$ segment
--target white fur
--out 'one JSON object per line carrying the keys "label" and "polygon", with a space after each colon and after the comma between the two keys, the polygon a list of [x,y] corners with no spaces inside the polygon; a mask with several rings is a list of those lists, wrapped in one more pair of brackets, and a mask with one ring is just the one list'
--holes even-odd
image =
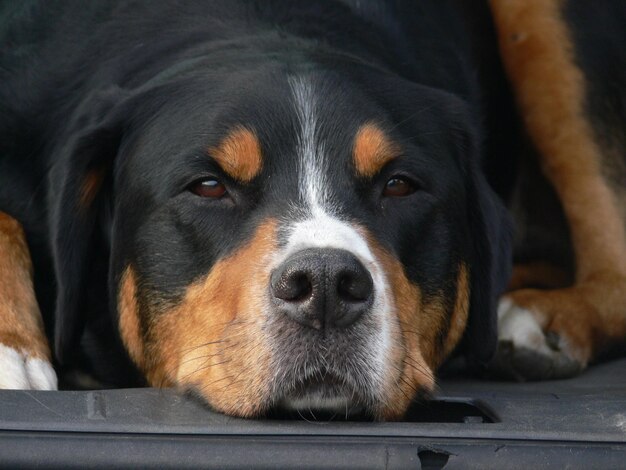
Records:
{"label": "white fur", "polygon": [[300,126],[300,132],[298,144],[299,187],[301,196],[312,208],[329,205],[328,190],[328,184],[325,177],[324,170],[327,164],[326,159],[324,145],[320,140],[318,134],[316,112],[317,102],[315,98],[312,83],[301,77],[292,77],[289,81],[297,108],[297,114]]}
{"label": "white fur", "polygon": [[514,347],[518,349],[522,348],[532,350],[557,362],[558,358],[565,356],[585,366],[582,352],[573,346],[565,335],[560,334],[557,351],[549,345],[545,334],[534,313],[513,303],[509,298],[503,297],[499,303],[498,314],[498,340],[511,342]]}
{"label": "white fur", "polygon": [[547,344],[541,327],[531,312],[514,304],[511,300],[505,297],[500,302],[498,310],[498,337],[499,341],[511,341],[515,347],[526,348],[545,355],[551,355],[553,351]]}
{"label": "white fur", "polygon": [[0,344],[0,389],[23,389],[46,390],[57,390],[57,377],[50,363],[41,359],[31,357],[27,354],[4,345]]}
{"label": "white fur", "polygon": [[377,326],[371,335],[367,363],[373,388],[383,389],[386,370],[390,367],[391,331],[395,316],[389,294],[389,286],[379,260],[375,258],[366,240],[358,228],[336,217],[338,209],[335,205],[326,176],[329,169],[324,146],[318,135],[316,111],[318,106],[313,85],[306,78],[298,77],[289,81],[297,108],[300,130],[298,145],[299,179],[300,195],[307,207],[299,208],[307,216],[289,225],[287,245],[274,259],[275,267],[298,251],[309,248],[331,248],[347,250],[357,257],[370,272],[374,286],[374,302],[371,315]]}

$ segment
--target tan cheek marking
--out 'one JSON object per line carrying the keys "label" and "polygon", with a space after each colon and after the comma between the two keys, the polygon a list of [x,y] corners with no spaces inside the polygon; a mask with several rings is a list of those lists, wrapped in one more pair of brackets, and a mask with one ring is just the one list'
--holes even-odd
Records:
{"label": "tan cheek marking", "polygon": [[227,174],[233,178],[243,182],[249,182],[258,175],[262,167],[262,156],[260,143],[256,135],[251,131],[245,128],[237,127],[227,135],[217,147],[213,147],[209,149],[209,155],[216,160],[221,167]]}
{"label": "tan cheek marking", "polygon": [[421,306],[422,296],[419,287],[409,281],[401,263],[375,240],[373,236],[365,230],[361,229],[375,258],[380,264],[385,274],[397,317],[398,328],[393,331],[391,340],[393,345],[389,360],[389,370],[388,387],[386,391],[385,408],[379,411],[380,419],[391,420],[400,419],[405,412],[415,394],[422,390],[432,390],[434,386],[434,379],[432,370],[423,354],[424,342],[429,341],[429,336],[436,334],[424,328],[423,322],[419,318],[424,316]]}
{"label": "tan cheek marking", "polygon": [[460,264],[457,280],[457,286],[455,306],[450,319],[450,325],[444,345],[443,354],[439,359],[440,364],[446,357],[450,355],[461,339],[466,328],[468,319],[470,295],[469,280],[468,270],[464,264]]}
{"label": "tan cheek marking", "polygon": [[36,299],[32,282],[33,270],[29,251],[24,232],[19,222],[0,211],[0,343],[17,350],[22,350],[34,357],[49,360],[51,356],[49,347],[45,336],[43,322]]}
{"label": "tan cheek marking", "polygon": [[358,174],[362,177],[370,178],[374,176],[390,161],[398,156],[401,152],[400,146],[388,138],[382,130],[375,125],[370,123],[362,126],[358,131],[355,138],[353,152],[353,160]]}
{"label": "tan cheek marking", "polygon": [[270,352],[262,329],[267,308],[266,292],[269,279],[269,259],[276,247],[275,221],[270,220],[259,227],[251,241],[229,257],[218,262],[207,276],[189,287],[181,303],[172,309],[156,314],[157,319],[150,328],[150,343],[146,352],[146,375],[152,384],[171,384],[186,387],[192,386],[216,409],[229,414],[247,417],[259,414],[267,404],[271,374],[269,368]]}
{"label": "tan cheek marking", "polygon": [[120,282],[119,299],[119,328],[123,341],[130,356],[137,366],[142,370],[144,366],[143,343],[140,326],[139,311],[137,300],[137,290],[135,273],[132,267],[129,266],[125,271]]}

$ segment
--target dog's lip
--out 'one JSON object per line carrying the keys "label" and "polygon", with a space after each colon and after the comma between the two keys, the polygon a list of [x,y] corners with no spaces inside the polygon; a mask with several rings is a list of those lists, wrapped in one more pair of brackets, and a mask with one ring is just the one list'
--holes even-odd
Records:
{"label": "dog's lip", "polygon": [[323,371],[318,374],[309,377],[301,381],[299,385],[296,386],[295,390],[301,392],[309,392],[321,389],[341,387],[345,387],[344,381],[343,381],[334,374]]}
{"label": "dog's lip", "polygon": [[324,370],[300,380],[284,395],[288,398],[295,398],[315,395],[319,395],[327,397],[342,395],[354,395],[352,388],[348,385],[347,381],[336,374]]}
{"label": "dog's lip", "polygon": [[301,417],[304,412],[313,419],[331,419],[335,416],[348,417],[363,415],[366,410],[361,397],[343,380],[331,373],[320,373],[303,380],[277,400],[270,414],[286,416],[297,414]]}

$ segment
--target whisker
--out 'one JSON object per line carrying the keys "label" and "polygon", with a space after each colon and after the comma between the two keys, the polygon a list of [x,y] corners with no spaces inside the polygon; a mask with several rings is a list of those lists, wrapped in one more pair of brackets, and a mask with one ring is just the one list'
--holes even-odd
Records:
{"label": "whisker", "polygon": [[429,371],[422,366],[415,363],[408,362],[405,360],[401,361],[406,365],[410,367],[414,370],[421,373],[427,377],[430,380],[434,381],[435,379],[434,375]]}
{"label": "whisker", "polygon": [[390,131],[395,129],[418,116],[423,113],[428,111],[434,108],[436,106],[433,105],[422,108],[414,113],[411,114],[406,118],[398,122],[389,128]]}
{"label": "whisker", "polygon": [[299,416],[305,421],[311,424],[315,424],[314,422],[309,420],[303,416],[299,409],[296,410]]}
{"label": "whisker", "polygon": [[401,374],[399,374],[397,379],[396,380],[396,385],[402,393],[407,400],[412,401],[413,401],[413,398],[408,396],[404,390],[400,386],[399,380],[400,381],[401,380],[406,386],[410,388],[414,395],[414,396],[418,394],[419,390],[412,384],[402,376],[402,371],[398,366],[394,366],[394,368]]}
{"label": "whisker", "polygon": [[[205,346],[213,344],[217,344],[221,342],[227,341],[233,338],[233,335],[228,336],[230,337],[219,340],[206,342],[198,345],[180,349],[180,352],[183,353]],[[229,324],[233,326],[239,326],[248,322],[244,320],[234,321],[232,320],[228,322],[223,322],[219,324],[213,325],[215,327],[224,325]]]}
{"label": "whisker", "polygon": [[[187,359],[181,362],[180,361],[180,365],[196,360],[210,358],[221,354],[225,351],[230,349],[241,344],[237,342],[232,342],[227,346],[221,347],[219,350],[211,354],[202,355]],[[224,341],[224,343],[228,342],[232,339],[232,337]]]}
{"label": "whisker", "polygon": [[216,352],[211,354],[203,355],[191,358],[188,359],[179,363],[181,366],[186,363],[202,359],[208,359],[217,356],[221,355],[222,350]]}
{"label": "whisker", "polygon": [[187,348],[180,349],[179,352],[183,354],[186,354],[195,350],[199,348],[215,344],[218,344],[229,340],[227,339],[221,339],[223,340],[210,341],[194,346]]}
{"label": "whisker", "polygon": [[180,379],[179,382],[183,382],[189,377],[203,370],[205,370],[215,366],[224,364],[233,361],[230,359],[222,361],[216,363],[212,363],[198,368],[191,372]]}
{"label": "whisker", "polygon": [[[432,372],[424,366],[421,364],[417,363],[414,359],[410,358],[405,358],[402,362],[427,376],[428,379],[434,380],[434,376]],[[408,361],[406,360],[409,359]]]}
{"label": "whisker", "polygon": [[400,386],[399,382],[402,378],[404,380],[402,376],[402,371],[396,366],[394,366],[400,373],[397,378],[395,384],[396,386],[410,403],[412,400]]}
{"label": "whisker", "polygon": [[221,392],[226,389],[233,386],[235,384],[241,383],[244,381],[242,380],[235,380],[216,390],[216,392]]}
{"label": "whisker", "polygon": [[[232,374],[231,376],[226,376],[215,380],[207,384],[206,384],[200,388],[196,389],[200,392],[202,392],[207,388],[214,384],[227,379],[231,379],[233,378]],[[232,381],[231,383],[227,384],[227,386],[228,386],[232,385]],[[220,391],[221,389],[217,390]]]}
{"label": "whisker", "polygon": [[414,326],[402,320],[398,319],[398,323],[401,327],[403,332],[414,334],[420,338],[420,339],[424,339],[426,336],[421,332],[412,329]]}

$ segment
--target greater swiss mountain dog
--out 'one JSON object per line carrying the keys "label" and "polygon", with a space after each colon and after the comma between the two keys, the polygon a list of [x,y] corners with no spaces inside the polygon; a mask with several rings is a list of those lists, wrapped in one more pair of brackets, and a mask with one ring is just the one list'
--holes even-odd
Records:
{"label": "greater swiss mountain dog", "polygon": [[626,339],[626,159],[626,38],[624,2],[604,3],[512,0],[362,1],[113,1],[8,2],[0,8],[0,388],[52,389],[73,370],[88,374],[105,386],[173,386],[197,394],[216,410],[242,417],[262,416],[274,409],[362,412],[376,419],[400,419],[415,396],[434,389],[434,372],[450,355],[461,354],[472,363],[521,380],[571,376]]}

